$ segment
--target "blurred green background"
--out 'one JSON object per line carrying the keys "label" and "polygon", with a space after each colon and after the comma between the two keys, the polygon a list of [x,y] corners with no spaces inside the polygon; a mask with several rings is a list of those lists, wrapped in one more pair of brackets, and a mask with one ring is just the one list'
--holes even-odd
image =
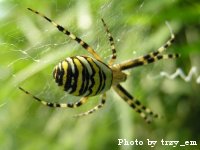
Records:
{"label": "blurred green background", "polygon": [[[88,0],[82,1],[64,0],[66,1],[52,0],[48,1],[44,0],[37,1],[17,0],[0,0],[0,122],[0,149],[3,150],[39,150],[44,149],[53,150],[57,149],[78,150],[87,150],[118,149],[122,150],[133,149],[147,149],[147,139],[158,141],[155,147],[150,149],[200,149],[200,123],[199,119],[200,111],[200,84],[197,80],[200,75],[200,2],[196,0],[127,0],[123,1],[119,0]],[[145,66],[139,67],[129,71],[128,81],[123,84],[129,92],[139,99],[144,104],[160,115],[163,118],[153,120],[152,124],[146,124],[142,118],[136,113],[120,98],[111,89],[108,93],[107,100],[105,107],[92,115],[74,120],[73,115],[87,110],[98,104],[99,96],[94,97],[85,105],[77,109],[54,109],[48,108],[36,102],[32,98],[16,88],[20,85],[35,95],[45,100],[53,102],[59,102],[74,101],[78,99],[66,94],[56,86],[52,78],[52,71],[54,66],[61,60],[69,56],[78,55],[89,55],[86,51],[75,42],[56,30],[53,26],[42,18],[25,9],[28,7],[40,11],[68,29],[80,37],[89,44],[103,57],[106,63],[111,55],[108,39],[106,35],[100,18],[103,17],[109,28],[115,40],[118,55],[117,63],[146,54],[156,49],[162,45],[169,39],[170,33],[165,23],[167,20],[176,36],[176,41],[167,51],[167,53],[181,53],[181,58],[174,60],[166,60]],[[166,72],[172,75],[179,67],[187,75],[190,71],[192,67],[196,67],[196,72],[188,83],[179,77],[172,80],[161,76],[160,72]],[[118,146],[118,139],[136,140],[143,141],[144,146]],[[161,145],[160,139],[180,141],[177,147]],[[186,141],[196,141],[198,145],[182,147],[178,146]]]}

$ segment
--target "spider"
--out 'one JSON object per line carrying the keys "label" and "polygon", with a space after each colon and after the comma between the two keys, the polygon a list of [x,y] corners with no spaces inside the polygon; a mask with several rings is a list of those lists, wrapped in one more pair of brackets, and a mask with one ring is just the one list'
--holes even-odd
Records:
{"label": "spider", "polygon": [[180,54],[162,54],[174,41],[175,37],[173,33],[170,28],[171,38],[162,46],[155,51],[143,56],[139,57],[135,59],[131,59],[118,64],[114,64],[117,56],[115,47],[114,40],[104,20],[105,19],[101,19],[110,43],[110,47],[112,51],[112,56],[107,65],[103,62],[101,57],[97,54],[93,48],[81,39],[60,25],[56,23],[41,13],[28,7],[28,11],[29,10],[42,17],[52,24],[61,32],[65,34],[82,46],[86,50],[94,57],[86,56],[78,56],[68,57],[60,62],[55,67],[53,73],[53,77],[58,86],[60,86],[65,91],[69,94],[76,96],[81,96],[80,100],[76,102],[72,103],[60,103],[48,102],[37,97],[21,87],[19,87],[20,90],[33,97],[34,100],[38,101],[44,105],[51,107],[70,108],[75,108],[80,106],[86,103],[91,96],[101,95],[101,99],[99,104],[93,108],[86,112],[79,114],[75,115],[75,117],[85,116],[94,112],[103,107],[106,101],[106,92],[112,87],[117,94],[149,124],[153,118],[157,118],[159,116],[148,108],[141,104],[141,102],[131,95],[120,83],[126,81],[127,75],[123,72],[125,70],[144,65],[152,63],[159,60],[166,59],[178,58]]}

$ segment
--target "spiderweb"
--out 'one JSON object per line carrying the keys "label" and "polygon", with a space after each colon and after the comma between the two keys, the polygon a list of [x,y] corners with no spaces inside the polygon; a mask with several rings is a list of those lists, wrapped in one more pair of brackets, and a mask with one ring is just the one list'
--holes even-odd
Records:
{"label": "spiderweb", "polygon": [[[86,140],[89,135],[95,134],[105,128],[111,130],[113,135],[119,132],[120,138],[133,138],[132,132],[142,137],[141,133],[145,133],[143,138],[147,137],[148,133],[153,133],[141,124],[135,123],[133,129],[133,114],[135,114],[124,102],[118,101],[119,97],[111,90],[108,95],[108,100],[104,108],[91,117],[85,118],[78,120],[67,120],[74,114],[87,110],[91,108],[98,103],[98,97],[92,98],[88,104],[78,110],[48,110],[33,101],[29,102],[30,97],[20,92],[17,88],[19,85],[40,98],[45,100],[57,102],[76,101],[78,98],[68,95],[57,86],[52,78],[52,70],[57,63],[67,57],[75,55],[89,55],[86,51],[75,42],[71,40],[56,29],[42,18],[26,10],[26,4],[22,7],[18,4],[12,5],[6,2],[0,1],[0,30],[2,37],[0,37],[0,53],[1,57],[0,64],[0,81],[2,87],[0,91],[0,109],[7,108],[11,103],[18,108],[15,112],[19,112],[28,117],[22,117],[18,120],[11,120],[9,124],[16,124],[17,127],[21,125],[28,126],[25,122],[29,119],[29,122],[35,121],[38,123],[37,132],[41,131],[41,126],[43,129],[42,133],[52,140],[41,139],[39,140],[50,146],[52,144],[47,142],[57,139],[62,146],[73,144],[78,141],[82,141],[83,136]],[[123,2],[124,1],[110,1],[98,2],[80,1],[76,2],[72,1],[61,1],[53,0],[39,5],[27,5],[46,15],[59,24],[65,27],[75,34],[80,37],[95,49],[97,53],[101,55],[106,63],[110,58],[111,52],[108,40],[100,18],[103,17],[111,32],[114,38],[117,51],[117,63],[132,58],[143,55],[162,45],[170,36],[168,29],[165,24],[165,20],[159,22],[155,22],[151,25],[152,21],[157,14],[156,9],[157,5],[149,5],[151,4],[148,0]],[[192,67],[187,76],[179,67],[182,66],[175,64],[176,60],[172,60],[172,63],[161,63],[158,65],[146,66],[147,70],[139,68],[129,73],[128,81],[122,85],[129,91],[134,91],[139,100],[148,97],[145,93],[155,93],[154,98],[151,94],[148,99],[156,99],[155,102],[150,101],[150,108],[163,109],[160,105],[158,98],[159,86],[157,86],[157,81],[161,83],[164,77],[175,80],[179,76],[190,83],[193,75],[197,84],[200,84],[200,79],[198,71],[198,65],[191,64]],[[87,142],[77,145],[77,149],[87,149]],[[178,27],[177,24],[168,20],[175,32]],[[4,122],[9,117],[8,113],[4,119],[0,115],[0,122]],[[169,2],[167,1],[162,3],[162,7],[168,6]],[[149,79],[147,73],[151,73],[153,77]],[[169,53],[176,51],[176,48],[172,48]],[[24,130],[17,132],[19,136]],[[119,126],[119,131],[115,131],[116,127]],[[32,141],[40,137],[34,138],[29,140]],[[145,12],[153,12],[151,15]],[[35,107],[38,107],[36,114]],[[29,114],[26,112],[35,112]],[[6,128],[7,124],[2,126]],[[28,142],[26,138],[23,139]],[[159,78],[153,78],[155,76]]]}
{"label": "spiderweb", "polygon": [[200,75],[198,73],[197,67],[193,66],[189,71],[187,75],[186,75],[182,69],[181,68],[177,68],[175,72],[171,74],[167,72],[164,71],[160,72],[160,76],[163,77],[165,77],[172,80],[176,79],[178,77],[182,78],[185,82],[190,82],[190,80],[191,82],[193,75],[195,79],[197,84],[200,84]]}
{"label": "spiderweb", "polygon": [[[67,99],[67,95],[56,86],[52,78],[52,69],[59,61],[69,56],[76,55],[89,55],[77,43],[71,40],[56,29],[42,18],[24,9],[24,11],[20,11],[20,17],[16,18],[17,28],[10,32],[6,33],[6,37],[11,37],[17,42],[2,42],[1,46],[5,48],[5,52],[9,55],[14,55],[14,57],[8,61],[6,65],[9,69],[18,67],[20,69],[12,71],[10,75],[13,76],[8,83],[8,86],[14,85],[14,87],[21,85],[26,86],[31,93],[35,93],[39,97],[52,100],[61,101]],[[110,8],[114,5],[113,1],[109,1],[102,5],[96,15],[100,18],[103,17],[108,25],[115,40],[118,54],[118,58],[117,62],[127,59],[130,59],[129,54],[131,53],[135,57],[145,54],[152,47],[151,43],[156,43],[152,39],[157,36],[156,34],[149,37],[143,37],[150,30],[147,26],[151,18],[144,20],[141,13],[146,2],[142,1],[138,2],[136,8],[133,12],[133,17],[124,19],[122,24],[116,25],[116,20],[120,20],[123,14],[121,10],[110,13]],[[88,3],[83,4],[78,2],[76,6],[70,2],[62,13],[56,4],[51,14],[50,10],[37,10],[48,16],[74,33],[79,36],[92,46],[104,59],[106,62],[110,57],[111,53],[107,37],[100,19],[92,18],[92,14]],[[163,27],[158,30],[159,35],[162,29],[168,30],[163,23]],[[19,31],[18,35],[12,34]],[[128,46],[134,44],[134,48]],[[133,20],[134,25],[129,23]],[[131,86],[127,85],[126,86],[131,89]],[[147,44],[143,44],[144,40]],[[70,97],[70,99],[74,99]]]}

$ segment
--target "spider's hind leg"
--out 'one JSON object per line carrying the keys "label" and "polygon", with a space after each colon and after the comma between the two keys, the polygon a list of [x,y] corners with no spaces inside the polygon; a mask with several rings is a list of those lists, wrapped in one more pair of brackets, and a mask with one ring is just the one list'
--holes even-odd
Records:
{"label": "spider's hind leg", "polygon": [[136,111],[147,123],[151,123],[152,119],[154,118],[158,118],[158,114],[156,114],[151,110],[143,105],[136,99],[131,95],[119,84],[115,85],[117,86],[113,86],[114,89],[123,100],[128,103],[128,105]]}
{"label": "spider's hind leg", "polygon": [[93,108],[89,110],[86,112],[75,115],[73,116],[75,117],[79,117],[86,116],[93,113],[99,109],[103,107],[106,101],[106,94],[105,93],[101,95],[101,100],[99,104]]}
{"label": "spider's hind leg", "polygon": [[44,100],[42,100],[39,98],[35,96],[26,90],[21,87],[19,87],[19,89],[28,95],[32,96],[34,100],[35,100],[46,106],[50,107],[54,107],[55,109],[55,107],[60,108],[74,108],[79,107],[85,103],[87,102],[88,98],[89,97],[82,97],[78,102],[72,103],[58,103],[48,102]]}
{"label": "spider's hind leg", "polygon": [[52,20],[41,13],[37,11],[30,8],[27,9],[35,13],[36,14],[40,15],[42,17],[52,24],[61,32],[65,34],[70,37],[70,38],[74,40],[79,44],[86,50],[91,54],[98,60],[102,60],[101,58],[95,51],[91,46],[81,39],[66,29]]}

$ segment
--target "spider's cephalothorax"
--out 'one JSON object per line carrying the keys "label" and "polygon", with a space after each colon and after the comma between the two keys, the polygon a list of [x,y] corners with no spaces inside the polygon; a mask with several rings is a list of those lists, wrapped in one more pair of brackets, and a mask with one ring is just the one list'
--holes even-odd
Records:
{"label": "spider's cephalothorax", "polygon": [[51,107],[74,108],[78,107],[85,103],[89,97],[101,94],[101,100],[99,104],[87,112],[76,115],[76,117],[87,115],[92,113],[100,108],[105,104],[106,100],[106,92],[112,87],[121,98],[132,108],[139,113],[141,117],[145,119],[145,121],[149,123],[153,118],[159,117],[149,109],[144,106],[125,89],[121,85],[120,83],[126,81],[127,76],[123,71],[131,68],[148,64],[163,59],[167,59],[176,58],[180,56],[177,54],[162,54],[173,42],[175,37],[170,28],[171,33],[171,37],[165,44],[155,51],[148,54],[135,59],[131,59],[127,61],[123,62],[119,64],[113,64],[116,58],[116,51],[113,38],[106,25],[103,19],[101,19],[109,39],[112,52],[112,57],[108,63],[109,64],[104,63],[101,58],[94,50],[94,49],[81,39],[76,36],[44,15],[30,8],[27,8],[31,11],[41,16],[51,23],[60,31],[68,36],[79,44],[94,57],[84,56],[79,56],[69,57],[62,61],[54,68],[53,75],[56,83],[65,91],[70,94],[77,96],[83,96],[78,102],[72,103],[54,103],[45,101],[35,96],[21,87],[18,88],[26,93],[30,95],[36,100],[47,106]]}

